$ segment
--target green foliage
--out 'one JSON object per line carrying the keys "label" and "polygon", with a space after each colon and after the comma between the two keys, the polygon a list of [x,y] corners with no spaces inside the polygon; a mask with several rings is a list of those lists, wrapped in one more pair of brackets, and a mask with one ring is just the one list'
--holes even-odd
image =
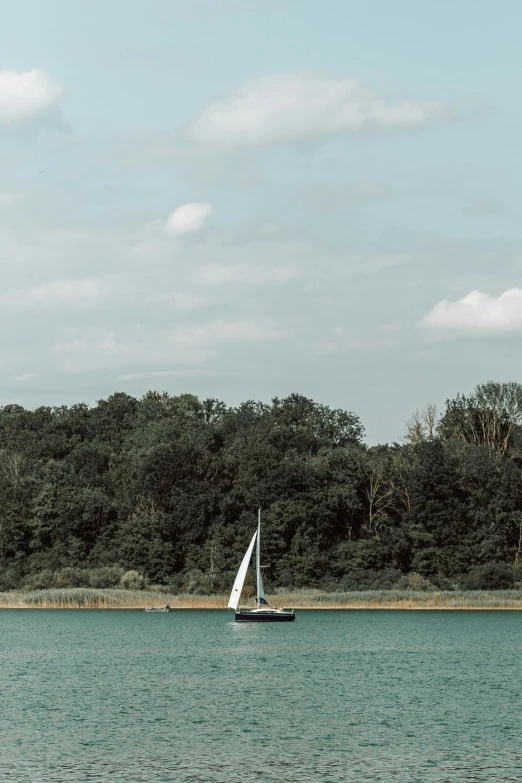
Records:
{"label": "green foliage", "polygon": [[494,590],[521,581],[522,543],[522,386],[490,383],[449,401],[439,420],[432,405],[411,417],[405,445],[364,446],[362,425],[356,414],[327,407],[296,393],[268,404],[248,400],[233,409],[216,399],[201,400],[190,394],[147,393],[140,401],[120,392],[94,406],[42,407],[30,411],[13,404],[0,409],[0,590],[19,588],[41,590],[107,588],[142,589],[146,584],[196,595],[229,590],[255,525],[258,505],[263,508],[263,574],[268,589],[383,590],[399,585],[407,591],[452,590],[467,584]]}
{"label": "green foliage", "polygon": [[105,589],[115,587],[119,585],[124,575],[124,570],[119,566],[106,566],[97,568],[87,569],[68,567],[56,570],[48,569],[29,574],[24,578],[23,585],[24,590],[34,590],[56,588],[69,588],[82,587],[101,588]]}
{"label": "green foliage", "polygon": [[491,562],[478,567],[472,570],[464,580],[465,587],[470,590],[505,589],[513,588],[515,583],[515,572],[512,566],[505,563]]}
{"label": "green foliage", "polygon": [[415,572],[412,572],[407,575],[402,576],[395,585],[396,588],[417,592],[424,592],[436,589],[435,585],[421,575]]}
{"label": "green foliage", "polygon": [[126,572],[121,576],[120,581],[120,586],[125,589],[134,590],[138,590],[142,588],[144,584],[144,579],[142,574],[135,570],[131,570]]}

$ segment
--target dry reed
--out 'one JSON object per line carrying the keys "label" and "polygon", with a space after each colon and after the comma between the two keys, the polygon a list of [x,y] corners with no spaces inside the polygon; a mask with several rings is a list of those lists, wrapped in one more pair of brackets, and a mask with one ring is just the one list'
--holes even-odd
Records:
{"label": "dry reed", "polygon": [[163,607],[168,603],[172,609],[187,608],[191,609],[208,608],[216,609],[225,608],[228,599],[224,596],[173,595],[164,593],[118,589],[72,588],[55,589],[45,589],[26,592],[14,591],[0,593],[0,608],[65,609],[143,609],[147,607]]}
{"label": "dry reed", "polygon": [[446,609],[456,610],[505,609],[522,609],[522,590],[476,591],[410,591],[397,589],[339,593],[329,593],[318,591],[298,591],[286,594],[278,594],[276,600],[288,606],[303,609]]}
{"label": "dry reed", "polygon": [[[270,605],[301,609],[418,609],[476,610],[522,609],[522,590],[484,591],[434,591],[418,592],[402,590],[327,593],[319,590],[297,590],[289,593],[280,592],[269,598]],[[33,609],[143,609],[147,607],[162,607],[168,603],[172,609],[223,609],[227,607],[228,595],[199,595],[187,594],[173,595],[164,593],[115,589],[75,588],[64,588],[17,592],[0,592],[0,608]],[[251,598],[245,605],[253,605]]]}

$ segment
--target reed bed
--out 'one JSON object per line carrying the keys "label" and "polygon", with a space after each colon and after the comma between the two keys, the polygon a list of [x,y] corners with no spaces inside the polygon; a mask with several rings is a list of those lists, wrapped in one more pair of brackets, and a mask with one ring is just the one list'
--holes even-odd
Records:
{"label": "reed bed", "polygon": [[413,591],[393,589],[368,591],[331,593],[318,591],[299,591],[275,596],[273,600],[286,606],[303,609],[446,609],[460,610],[473,609],[522,609],[522,590],[474,591]]}
{"label": "reed bed", "polygon": [[[271,605],[300,609],[415,609],[480,610],[522,610],[522,590],[474,591],[422,591],[394,590],[347,592],[328,592],[312,589],[281,592],[268,597]],[[136,590],[81,588],[64,588],[0,593],[0,608],[27,609],[143,609],[147,607],[163,607],[168,603],[172,609],[223,609],[227,607],[228,595],[214,595],[172,594]],[[251,599],[243,605],[254,605]]]}
{"label": "reed bed", "polygon": [[163,607],[168,603],[172,609],[201,609],[205,608],[218,609],[226,608],[228,597],[217,595],[210,596],[190,595],[173,595],[165,593],[118,589],[74,588],[36,590],[27,592],[23,591],[0,592],[0,608],[61,609],[143,609],[147,607]]}

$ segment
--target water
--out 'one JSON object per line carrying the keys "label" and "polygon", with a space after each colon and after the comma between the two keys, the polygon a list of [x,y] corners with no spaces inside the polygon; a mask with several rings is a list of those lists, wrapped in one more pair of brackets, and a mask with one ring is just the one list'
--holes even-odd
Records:
{"label": "water", "polygon": [[228,612],[182,611],[164,615],[130,611],[9,611],[0,611],[0,781],[8,783],[170,783],[257,783],[398,781],[402,783],[522,781],[522,612],[299,612],[295,624],[240,625],[231,623]]}

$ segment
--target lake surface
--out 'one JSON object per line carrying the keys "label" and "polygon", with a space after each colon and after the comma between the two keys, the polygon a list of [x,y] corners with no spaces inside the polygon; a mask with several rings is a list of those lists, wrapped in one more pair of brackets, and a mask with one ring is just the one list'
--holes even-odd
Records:
{"label": "lake surface", "polygon": [[294,624],[240,625],[230,622],[230,613],[218,611],[180,611],[165,615],[131,611],[74,611],[0,610],[0,780],[12,783],[106,783],[228,783],[398,781],[402,783],[522,781],[522,612],[300,611]]}

